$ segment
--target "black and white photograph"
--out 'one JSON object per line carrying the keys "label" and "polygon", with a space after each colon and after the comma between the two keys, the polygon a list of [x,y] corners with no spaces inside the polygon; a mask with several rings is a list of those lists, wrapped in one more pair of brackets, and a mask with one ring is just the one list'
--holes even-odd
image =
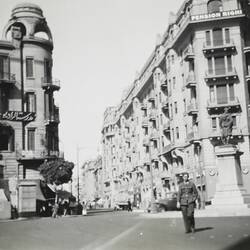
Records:
{"label": "black and white photograph", "polygon": [[0,250],[250,250],[250,0],[6,0],[0,0]]}

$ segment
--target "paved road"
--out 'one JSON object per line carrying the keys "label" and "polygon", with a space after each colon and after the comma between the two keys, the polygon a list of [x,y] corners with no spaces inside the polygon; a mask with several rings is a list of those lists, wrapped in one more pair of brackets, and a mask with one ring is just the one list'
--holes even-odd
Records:
{"label": "paved road", "polygon": [[139,249],[148,250],[159,250],[163,249],[174,250],[250,250],[250,217],[218,218],[197,218],[197,232],[194,234],[185,234],[182,220],[171,218],[156,218],[144,217],[137,213],[119,212],[111,213],[100,213],[85,217],[64,217],[57,219],[45,218],[21,221],[0,222],[0,250],[47,250],[54,249],[77,250],[135,250]]}

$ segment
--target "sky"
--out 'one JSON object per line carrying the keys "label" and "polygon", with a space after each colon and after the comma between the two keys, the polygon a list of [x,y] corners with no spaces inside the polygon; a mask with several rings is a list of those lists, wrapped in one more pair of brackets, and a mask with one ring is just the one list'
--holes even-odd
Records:
{"label": "sky", "polygon": [[[114,106],[120,103],[123,91],[134,81],[136,72],[141,70],[147,59],[155,47],[157,34],[163,34],[168,27],[168,15],[170,11],[177,12],[184,0],[168,1],[164,0],[48,0],[29,0],[28,2],[38,4],[42,9],[52,33],[54,42],[53,59],[53,77],[60,79],[61,83],[61,89],[56,95],[56,103],[60,108],[60,118],[61,122],[59,126],[60,150],[64,151],[65,159],[76,163],[78,146],[79,160],[80,164],[86,160],[96,157],[101,151],[101,132],[103,121],[103,113],[108,106]],[[0,33],[10,17],[12,8],[17,4],[25,2],[16,0],[0,0]]]}

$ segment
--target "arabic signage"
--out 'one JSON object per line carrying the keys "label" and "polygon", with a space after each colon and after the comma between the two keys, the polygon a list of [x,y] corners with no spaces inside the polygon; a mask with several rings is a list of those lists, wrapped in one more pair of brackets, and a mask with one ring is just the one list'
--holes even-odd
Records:
{"label": "arabic signage", "polygon": [[29,112],[15,111],[8,111],[0,115],[0,119],[4,120],[15,121],[19,121],[30,122],[35,120],[36,116],[37,115],[33,112]]}
{"label": "arabic signage", "polygon": [[219,12],[211,13],[196,15],[192,15],[191,17],[191,21],[199,21],[212,19],[221,18],[225,17],[238,16],[243,14],[242,10],[238,9],[236,10],[225,11]]}

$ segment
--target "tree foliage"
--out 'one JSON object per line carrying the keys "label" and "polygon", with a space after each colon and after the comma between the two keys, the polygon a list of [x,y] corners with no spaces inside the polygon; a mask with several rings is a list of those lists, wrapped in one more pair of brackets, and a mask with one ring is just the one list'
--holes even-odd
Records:
{"label": "tree foliage", "polygon": [[46,183],[51,184],[62,185],[60,184],[66,183],[70,181],[72,176],[72,171],[74,167],[74,164],[71,162],[66,161],[62,159],[55,159],[57,160],[46,161],[42,164],[40,165],[39,169],[40,173],[43,177]]}

